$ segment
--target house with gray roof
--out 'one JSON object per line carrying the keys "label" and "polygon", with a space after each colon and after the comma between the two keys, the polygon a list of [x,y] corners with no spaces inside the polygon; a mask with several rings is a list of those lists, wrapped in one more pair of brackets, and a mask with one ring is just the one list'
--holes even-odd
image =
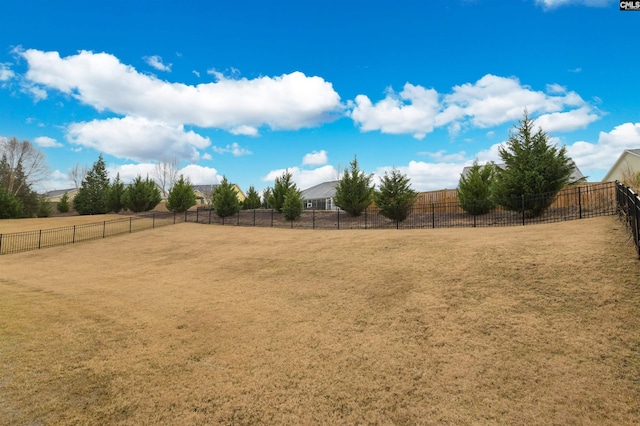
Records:
{"label": "house with gray roof", "polygon": [[339,210],[339,208],[335,205],[334,200],[336,193],[336,187],[339,181],[333,181],[325,182],[301,191],[301,197],[303,200],[303,205],[305,209],[314,210]]}

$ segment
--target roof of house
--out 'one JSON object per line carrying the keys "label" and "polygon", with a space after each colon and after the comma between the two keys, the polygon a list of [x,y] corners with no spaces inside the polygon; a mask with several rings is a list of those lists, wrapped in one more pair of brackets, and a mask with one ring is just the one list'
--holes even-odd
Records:
{"label": "roof of house", "polygon": [[[574,169],[571,176],[571,181],[574,182],[584,178],[583,174],[578,167],[572,160],[573,166],[574,164]],[[462,176],[467,176],[472,166],[467,166],[463,168],[461,175]],[[495,165],[502,168],[506,167],[504,163],[499,163]]]}
{"label": "roof of house", "polygon": [[[192,185],[194,190],[199,192],[206,197],[210,199],[215,188],[219,186],[219,184],[206,184],[204,185]],[[238,193],[239,191],[239,195],[243,197],[245,196],[243,192],[237,184],[231,183],[229,184],[234,187]]]}
{"label": "roof of house", "polygon": [[55,190],[49,191],[43,194],[46,198],[51,198],[64,195],[66,193],[71,193],[78,190],[78,188],[69,188],[71,189]]}
{"label": "roof of house", "polygon": [[339,181],[333,181],[325,182],[301,191],[301,195],[302,199],[306,200],[313,199],[325,199],[334,197],[336,193],[336,187]]}
{"label": "roof of house", "polygon": [[209,184],[207,185],[192,185],[194,191],[198,191],[199,192],[206,197],[210,197],[212,193],[212,191],[213,185]]}

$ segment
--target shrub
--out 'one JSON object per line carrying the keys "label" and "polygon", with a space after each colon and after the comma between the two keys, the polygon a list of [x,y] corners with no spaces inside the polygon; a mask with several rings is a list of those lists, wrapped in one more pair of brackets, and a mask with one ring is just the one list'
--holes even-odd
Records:
{"label": "shrub", "polygon": [[365,209],[371,204],[373,197],[374,189],[371,185],[372,175],[367,175],[358,168],[357,156],[350,164],[350,169],[346,170],[336,186],[335,205],[339,207],[351,216],[360,216]]}
{"label": "shrub", "polygon": [[397,222],[404,221],[408,216],[417,198],[417,192],[410,188],[409,178],[402,174],[395,167],[389,175],[386,171],[379,188],[374,195],[374,199],[377,206],[381,209],[380,214]]}

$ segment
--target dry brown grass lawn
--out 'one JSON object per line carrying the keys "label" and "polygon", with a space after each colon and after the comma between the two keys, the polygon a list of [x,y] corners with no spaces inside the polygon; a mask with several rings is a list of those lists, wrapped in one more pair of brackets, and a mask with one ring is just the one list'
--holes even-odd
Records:
{"label": "dry brown grass lawn", "polygon": [[605,217],[557,224],[504,228],[413,230],[323,231],[209,226],[189,223],[85,243],[0,257],[0,423],[7,424],[465,424],[638,424],[640,420],[640,265],[621,225],[615,218]]}

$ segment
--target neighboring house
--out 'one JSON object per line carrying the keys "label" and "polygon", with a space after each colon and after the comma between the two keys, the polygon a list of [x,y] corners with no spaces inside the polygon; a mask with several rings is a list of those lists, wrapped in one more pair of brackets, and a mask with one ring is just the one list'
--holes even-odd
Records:
{"label": "neighboring house", "polygon": [[56,190],[50,191],[45,193],[44,196],[48,202],[58,203],[64,194],[67,193],[67,196],[70,202],[77,194],[80,188],[69,188],[71,189]]}
{"label": "neighboring house", "polygon": [[[211,204],[211,200],[213,192],[218,185],[219,184],[210,184],[206,185],[193,185],[194,192],[196,199],[197,204]],[[246,198],[244,193],[237,184],[231,184],[236,191],[237,197],[240,202],[243,202]]]}
{"label": "neighboring house", "polygon": [[303,205],[305,209],[326,210],[338,210],[339,208],[335,205],[334,200],[336,193],[336,187],[339,181],[328,181],[301,191],[301,197],[303,200]]}
{"label": "neighboring house", "polygon": [[616,180],[621,182],[640,173],[640,149],[628,149],[623,152],[613,166],[603,178],[602,182],[616,181]]}
{"label": "neighboring house", "polygon": [[[578,167],[572,160],[572,162],[574,166],[574,170],[571,176],[571,182],[575,182],[580,180],[584,178],[583,174]],[[463,168],[461,175],[462,176],[467,176],[472,166],[467,166]],[[505,164],[501,163],[503,164],[496,164],[497,167],[504,168]]]}

